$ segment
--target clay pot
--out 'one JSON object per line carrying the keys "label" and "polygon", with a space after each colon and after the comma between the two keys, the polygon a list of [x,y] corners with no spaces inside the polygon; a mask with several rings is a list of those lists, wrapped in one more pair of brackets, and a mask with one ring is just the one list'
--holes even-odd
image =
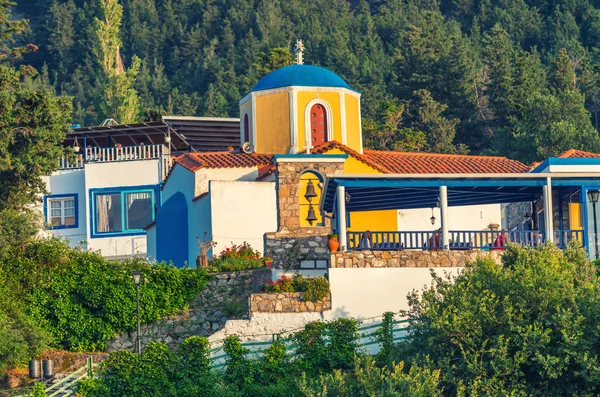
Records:
{"label": "clay pot", "polygon": [[331,253],[334,253],[338,251],[339,247],[339,241],[337,236],[332,236],[334,237],[329,237],[328,243],[328,247]]}
{"label": "clay pot", "polygon": [[267,260],[263,263],[265,263],[266,268],[272,268],[273,260]]}

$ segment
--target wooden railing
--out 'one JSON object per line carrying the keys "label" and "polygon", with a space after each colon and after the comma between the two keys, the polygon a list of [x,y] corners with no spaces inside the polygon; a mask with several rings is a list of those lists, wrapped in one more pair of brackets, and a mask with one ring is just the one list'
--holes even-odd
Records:
{"label": "wooden railing", "polygon": [[60,169],[83,168],[84,163],[97,163],[104,162],[127,161],[137,160],[158,159],[162,157],[163,153],[163,145],[140,145],[138,146],[112,147],[90,147],[84,148],[84,153],[75,155],[75,160],[64,158],[60,160],[59,167]]}
{"label": "wooden railing", "polygon": [[[396,250],[413,249],[436,250],[445,248],[442,239],[442,231],[366,231],[362,232],[347,232],[347,250],[363,250],[367,249],[382,250]],[[448,249],[455,250],[486,249],[502,249],[506,243],[516,243],[522,245],[535,247],[542,244],[546,241],[545,232],[540,230],[514,230],[510,231],[490,230],[477,231],[471,230],[454,230],[449,232],[449,240],[446,245]],[[583,241],[583,230],[554,230],[554,244],[560,248],[565,248],[570,241]]]}

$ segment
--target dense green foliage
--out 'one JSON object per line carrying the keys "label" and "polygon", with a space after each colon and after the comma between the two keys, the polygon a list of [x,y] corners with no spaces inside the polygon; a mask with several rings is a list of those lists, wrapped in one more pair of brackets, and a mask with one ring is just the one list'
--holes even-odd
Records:
{"label": "dense green foliage", "polygon": [[518,246],[509,246],[503,258],[503,266],[499,266],[488,260],[478,260],[453,282],[437,277],[434,287],[424,292],[421,297],[414,293],[410,298],[410,314],[414,319],[409,337],[398,348],[396,359],[440,370],[445,395],[492,396],[504,395],[519,396],[597,396],[600,392],[600,282],[595,267],[587,259],[584,250],[572,247],[563,252],[549,245],[535,251]]}
{"label": "dense green foliage", "polygon": [[304,292],[303,297],[304,301],[310,301],[314,302],[322,300],[329,295],[330,289],[329,281],[324,276],[310,277],[304,277],[301,273],[296,273],[292,278],[284,276],[282,278],[275,281],[269,281],[264,284],[262,288],[262,292],[271,293],[279,293],[286,292],[290,293],[297,292]]}
{"label": "dense green foliage", "polygon": [[[527,161],[537,160],[570,147],[600,152],[598,112],[600,108],[600,4],[590,0],[556,1],[536,0],[502,1],[361,0],[357,1],[246,0],[234,2],[223,0],[122,0],[123,13],[120,29],[124,67],[136,72],[135,86],[143,114],[153,118],[159,113],[211,116],[238,116],[238,101],[266,72],[291,63],[291,48],[296,38],[304,39],[306,63],[324,66],[341,75],[351,86],[361,91],[366,143],[371,147],[450,152],[497,153]],[[54,0],[20,0],[16,10],[31,21],[26,39],[40,48],[23,60],[42,71],[42,80],[59,93],[74,97],[74,122],[95,126],[108,114],[100,103],[106,99],[107,82],[105,71],[98,67],[98,38],[95,21],[103,15],[101,7],[114,1]],[[120,37],[112,38],[111,60]]]}
{"label": "dense green foliage", "polygon": [[[356,351],[357,324],[355,320],[342,319],[326,323],[312,323],[295,335],[294,340],[301,354],[292,360],[282,340],[275,340],[261,357],[253,358],[236,337],[228,337],[224,342],[224,351],[227,355],[223,371],[209,368],[208,343],[204,338],[190,337],[174,351],[170,351],[164,344],[152,343],[144,351],[141,357],[129,352],[114,352],[103,366],[100,378],[84,380],[78,391],[84,397],[107,396],[199,396],[308,396],[352,396],[356,395],[393,396],[436,396],[439,371],[422,370],[415,366],[408,371],[403,371],[403,363],[388,369],[377,368],[373,360]],[[313,354],[315,340],[323,340],[327,335],[332,341],[323,345],[321,353]]]}
{"label": "dense green foliage", "polygon": [[[600,391],[599,372],[600,279],[596,267],[587,260],[584,250],[574,246],[563,252],[550,245],[537,249],[508,246],[501,266],[482,258],[471,264],[453,282],[448,278],[435,276],[434,287],[410,296],[412,327],[405,341],[394,344],[391,330],[394,316],[387,312],[375,337],[381,349],[377,356],[371,358],[357,345],[358,323],[350,319],[309,323],[287,341],[276,339],[261,357],[251,354],[236,337],[228,337],[224,342],[225,364],[222,369],[210,369],[206,340],[193,338],[197,359],[186,358],[193,349],[180,347],[175,353],[160,344],[149,345],[141,359],[128,352],[114,353],[105,365],[101,378],[85,381],[80,390],[83,397],[116,396],[190,395],[189,390],[208,396],[303,396],[307,397],[370,396],[378,397],[481,396],[597,396]],[[204,386],[192,390],[186,380],[189,370],[194,370],[195,384]],[[186,362],[201,364],[188,367]],[[295,348],[293,356],[288,346]]]}
{"label": "dense green foliage", "polygon": [[140,292],[141,319],[144,323],[151,322],[182,309],[206,286],[209,276],[194,269],[179,269],[163,264],[150,265],[146,260],[136,259],[121,262],[105,260],[100,254],[69,247],[67,243],[54,239],[33,242],[25,247],[10,247],[0,251],[0,370],[30,358],[44,346],[48,346],[76,351],[102,350],[106,341],[114,338],[117,333],[134,329],[136,325],[136,294],[131,275],[134,269],[140,269],[142,273]]}
{"label": "dense green foliage", "polygon": [[58,159],[65,154],[61,143],[65,136],[72,109],[70,97],[56,97],[53,91],[31,67],[14,68],[14,63],[25,53],[35,50],[34,45],[19,45],[15,42],[27,27],[26,21],[14,18],[11,14],[11,7],[14,3],[4,0],[0,0],[0,243],[0,247],[23,244],[39,230],[40,222],[39,214],[30,205],[37,201],[45,188],[42,178],[58,168]]}

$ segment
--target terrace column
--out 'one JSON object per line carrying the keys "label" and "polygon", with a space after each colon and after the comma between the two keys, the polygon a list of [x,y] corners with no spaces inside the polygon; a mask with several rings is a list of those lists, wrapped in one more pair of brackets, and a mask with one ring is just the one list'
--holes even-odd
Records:
{"label": "terrace column", "polygon": [[338,212],[336,217],[337,221],[337,227],[338,235],[340,246],[340,251],[345,251],[346,249],[347,238],[346,237],[346,217],[345,186],[337,186],[337,208]]}
{"label": "terrace column", "polygon": [[442,240],[441,245],[444,250],[448,250],[449,248],[448,211],[447,186],[440,186],[439,190],[440,196],[440,210],[442,229]]}
{"label": "terrace column", "polygon": [[546,242],[554,242],[553,229],[553,214],[552,191],[551,178],[547,176],[546,183],[543,187],[543,200],[544,206],[545,226],[545,230]]}

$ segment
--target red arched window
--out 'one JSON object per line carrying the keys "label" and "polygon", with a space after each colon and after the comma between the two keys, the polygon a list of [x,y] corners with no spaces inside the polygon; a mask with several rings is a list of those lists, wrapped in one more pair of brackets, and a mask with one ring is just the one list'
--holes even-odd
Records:
{"label": "red arched window", "polygon": [[250,141],[249,136],[249,123],[248,114],[245,114],[244,119],[244,140],[242,143],[248,142]]}
{"label": "red arched window", "polygon": [[322,104],[316,104],[311,107],[310,114],[311,142],[313,147],[323,143],[327,141],[327,116],[325,108]]}

